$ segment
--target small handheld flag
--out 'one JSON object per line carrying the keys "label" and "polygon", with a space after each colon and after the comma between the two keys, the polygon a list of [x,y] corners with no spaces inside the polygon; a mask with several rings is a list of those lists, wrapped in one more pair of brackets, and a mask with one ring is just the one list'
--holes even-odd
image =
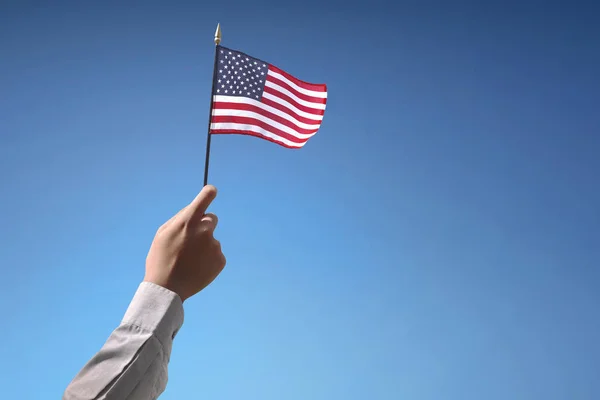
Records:
{"label": "small handheld flag", "polygon": [[219,24],[215,36],[216,50],[209,121],[204,185],[207,185],[208,165],[210,146],[210,138],[212,134],[241,134],[259,137],[288,148],[299,149],[319,130],[323,118],[327,100],[327,88],[325,84],[307,83],[266,62],[241,52],[220,46],[221,32]]}

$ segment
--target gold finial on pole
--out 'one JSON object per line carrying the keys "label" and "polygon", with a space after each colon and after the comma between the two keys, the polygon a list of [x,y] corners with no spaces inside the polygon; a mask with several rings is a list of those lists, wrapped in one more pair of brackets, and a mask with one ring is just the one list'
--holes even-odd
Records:
{"label": "gold finial on pole", "polygon": [[215,34],[214,41],[216,45],[219,45],[221,41],[222,37],[221,29],[220,27],[220,23],[218,23]]}

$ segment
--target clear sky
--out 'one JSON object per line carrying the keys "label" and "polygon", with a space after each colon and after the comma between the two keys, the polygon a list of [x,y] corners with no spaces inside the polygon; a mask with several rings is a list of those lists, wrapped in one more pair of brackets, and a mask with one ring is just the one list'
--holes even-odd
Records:
{"label": "clear sky", "polygon": [[217,232],[229,264],[212,286],[185,304],[186,321],[174,344],[168,388],[161,399],[359,400],[372,399],[451,400],[600,399],[600,78],[599,9],[591,3],[555,2],[256,2],[234,0],[225,2],[6,1],[0,5],[0,265],[3,276],[0,375],[2,398],[23,400],[59,398],[67,384],[118,324],[143,274],[145,257],[156,229],[195,196],[202,184],[215,24],[222,22],[224,45],[273,63],[304,80],[328,84],[329,98],[322,129],[302,150],[290,150],[250,136],[213,137],[210,181],[221,191],[212,210],[221,218]]}

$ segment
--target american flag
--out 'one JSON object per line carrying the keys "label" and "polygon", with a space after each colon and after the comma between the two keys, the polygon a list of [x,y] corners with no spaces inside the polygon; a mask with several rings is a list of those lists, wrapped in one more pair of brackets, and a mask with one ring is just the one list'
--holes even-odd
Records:
{"label": "american flag", "polygon": [[217,70],[215,76],[210,134],[244,134],[259,137],[289,148],[301,148],[318,130],[323,119],[327,98],[327,87],[323,84],[313,84],[302,81],[268,63],[239,52],[218,45],[217,52]]}

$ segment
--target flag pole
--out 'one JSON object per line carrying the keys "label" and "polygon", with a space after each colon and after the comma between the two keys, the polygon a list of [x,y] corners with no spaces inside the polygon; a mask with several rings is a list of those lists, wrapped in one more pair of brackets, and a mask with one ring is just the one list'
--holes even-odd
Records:
{"label": "flag pole", "polygon": [[213,102],[214,96],[213,96],[217,70],[218,50],[221,40],[222,36],[221,31],[220,24],[218,24],[216,30],[214,39],[215,47],[215,51],[212,82],[211,89],[210,105],[209,109],[208,126],[207,138],[206,151],[205,166],[204,177],[204,186],[206,186],[208,182],[208,175],[210,154],[211,138],[210,130],[212,114]]}

